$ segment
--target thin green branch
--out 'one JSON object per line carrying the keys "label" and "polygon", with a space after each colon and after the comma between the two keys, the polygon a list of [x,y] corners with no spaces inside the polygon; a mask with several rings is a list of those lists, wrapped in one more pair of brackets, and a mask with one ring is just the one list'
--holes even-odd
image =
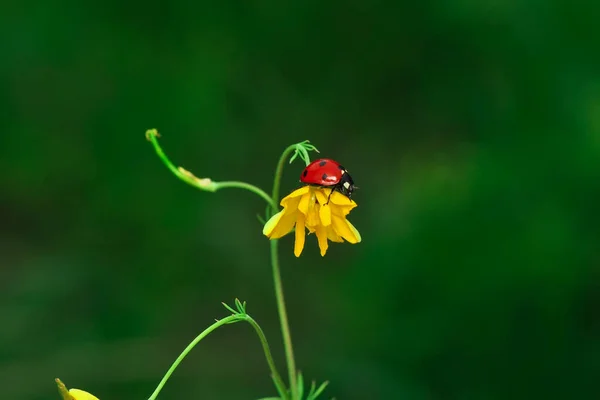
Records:
{"label": "thin green branch", "polygon": [[272,198],[263,190],[253,185],[244,182],[234,181],[227,181],[217,182],[213,181],[209,178],[199,178],[189,171],[181,167],[177,167],[171,162],[158,143],[159,132],[155,129],[150,129],[146,131],[146,137],[152,144],[158,156],[172,173],[178,178],[188,184],[204,191],[215,192],[220,189],[229,188],[236,188],[248,190],[256,194],[262,198],[274,209],[277,207],[276,203],[273,203]]}
{"label": "thin green branch", "polygon": [[285,302],[278,258],[278,239],[274,239],[270,241],[270,249],[274,283],[282,334],[283,338],[291,394],[293,400],[297,399],[297,385],[296,368],[290,331]]}
{"label": "thin green branch", "polygon": [[162,389],[172,374],[182,361],[195,346],[199,342],[209,334],[221,326],[231,323],[240,322],[241,320],[238,315],[232,315],[217,321],[203,331],[188,345],[174,362],[169,369],[153,393],[149,398],[149,400],[155,400]]}
{"label": "thin green branch", "polygon": [[263,331],[256,321],[253,318],[246,314],[245,319],[255,330],[260,339],[267,362],[271,371],[272,377],[279,391],[285,393],[287,392],[287,388],[277,369],[269,347],[269,345],[265,335]]}
{"label": "thin green branch", "polygon": [[248,322],[254,329],[257,334],[262,345],[266,360],[271,371],[272,377],[279,391],[287,394],[287,388],[277,369],[266,337],[260,326],[249,314],[237,312],[223,302],[223,304],[226,308],[234,313],[234,314],[217,321],[202,332],[188,345],[173,363],[149,399],[150,400],[155,400],[174,371],[194,347],[204,338],[209,334],[218,328],[224,325],[244,321]]}
{"label": "thin green branch", "polygon": [[296,143],[286,148],[282,154],[277,164],[275,174],[272,193],[271,199],[272,199],[271,203],[274,204],[273,209],[273,213],[278,212],[276,204],[278,204],[280,185],[280,183],[283,171],[284,164],[290,153],[296,149]]}

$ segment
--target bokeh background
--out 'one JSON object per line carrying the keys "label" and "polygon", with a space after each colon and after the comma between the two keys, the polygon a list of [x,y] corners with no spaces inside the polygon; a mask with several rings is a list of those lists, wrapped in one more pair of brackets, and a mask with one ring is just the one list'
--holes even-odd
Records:
{"label": "bokeh background", "polygon": [[[340,399],[599,399],[600,355],[600,83],[596,3],[547,1],[381,1],[139,2],[58,0],[2,3],[0,15],[0,398],[15,400],[57,399],[54,377],[106,399],[147,399],[168,367],[187,343],[215,319],[228,315],[219,302],[242,298],[266,331],[282,374],[284,362],[268,255],[268,245],[255,214],[264,213],[264,201],[249,192],[228,189],[214,194],[197,191],[171,176],[144,138],[145,129],[156,128],[162,133],[161,145],[176,164],[215,180],[243,180],[270,191],[274,168],[281,151],[290,144],[309,138],[325,155],[344,163],[360,187],[351,219],[364,238],[360,245],[334,244],[323,259],[312,236],[301,258],[294,258],[292,237],[283,238],[279,248],[297,361],[307,380],[332,381],[326,395]],[[239,324],[221,328],[202,342],[180,366],[161,394],[163,399],[252,399],[275,394],[259,343],[249,325]],[[298,187],[301,162],[285,167],[282,194]]]}

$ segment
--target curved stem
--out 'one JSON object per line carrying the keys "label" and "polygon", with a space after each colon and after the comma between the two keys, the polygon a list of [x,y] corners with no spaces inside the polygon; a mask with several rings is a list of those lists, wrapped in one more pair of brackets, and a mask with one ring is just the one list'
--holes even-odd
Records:
{"label": "curved stem", "polygon": [[272,375],[275,382],[281,392],[286,393],[286,386],[284,382],[276,368],[275,363],[270,350],[268,342],[264,333],[262,329],[254,319],[246,314],[245,319],[255,330],[263,347],[263,350]]}
{"label": "curved stem", "polygon": [[267,339],[262,329],[256,321],[249,314],[233,314],[214,323],[197,336],[183,351],[171,366],[155,390],[148,400],[155,400],[172,374],[182,361],[197,344],[210,333],[223,325],[237,322],[246,321],[253,327],[257,334],[262,345],[265,356],[273,378],[280,391],[284,393],[288,390],[275,365]]}
{"label": "curved stem", "polygon": [[149,400],[155,400],[162,389],[174,371],[191,350],[195,347],[196,344],[213,331],[223,325],[240,321],[240,317],[237,315],[232,315],[218,321],[214,323],[203,331],[188,345],[174,362],[165,375],[155,390],[150,397]]}
{"label": "curved stem", "polygon": [[263,198],[274,210],[277,205],[267,193],[254,185],[243,182],[235,181],[214,182],[209,178],[199,178],[190,172],[181,167],[177,167],[171,162],[158,143],[158,139],[159,135],[156,129],[151,129],[146,131],[146,137],[152,144],[158,156],[172,173],[178,178],[188,184],[204,191],[215,192],[220,189],[227,188],[238,188],[248,190]]}
{"label": "curved stem", "polygon": [[285,149],[280,158],[277,165],[275,174],[273,187],[271,199],[273,200],[271,202],[273,209],[274,214],[278,211],[276,206],[278,203],[280,185],[281,177],[283,172],[283,168],[286,160],[291,152],[293,152],[296,148],[296,144],[289,146]]}
{"label": "curved stem", "polygon": [[252,192],[256,194],[262,198],[272,207],[276,207],[276,204],[272,202],[272,198],[263,190],[253,185],[244,182],[236,181],[224,181],[220,182],[215,182],[216,190],[224,188],[236,188],[245,189]]}

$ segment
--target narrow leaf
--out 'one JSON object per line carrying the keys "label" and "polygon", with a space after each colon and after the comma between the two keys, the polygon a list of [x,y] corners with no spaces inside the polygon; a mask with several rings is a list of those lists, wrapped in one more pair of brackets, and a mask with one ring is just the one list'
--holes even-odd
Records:
{"label": "narrow leaf", "polygon": [[238,314],[237,313],[233,308],[226,304],[227,303],[222,302],[222,304],[226,309],[230,311],[234,314]]}
{"label": "narrow leaf", "polygon": [[301,149],[302,153],[302,158],[304,162],[308,165],[310,162],[310,157],[307,150],[304,147]]}
{"label": "narrow leaf", "polygon": [[297,387],[298,393],[298,399],[303,399],[304,391],[304,385],[303,376],[301,372],[302,371],[298,371],[298,376],[297,381],[298,389]]}
{"label": "narrow leaf", "polygon": [[310,399],[306,399],[309,400],[315,400],[325,389],[328,386],[329,382],[330,381],[324,381],[319,387]]}
{"label": "narrow leaf", "polygon": [[311,389],[310,389],[308,397],[311,398],[309,397],[313,396],[316,388],[316,382],[314,379],[311,384]]}
{"label": "narrow leaf", "polygon": [[238,298],[235,299],[235,304],[238,311],[238,312],[243,314],[244,312],[244,310],[242,304]]}
{"label": "narrow leaf", "polygon": [[266,223],[265,219],[263,219],[258,213],[256,216],[259,221],[262,225],[265,225]]}
{"label": "narrow leaf", "polygon": [[286,387],[282,387],[279,385],[277,380],[271,374],[271,377],[281,398],[281,399],[285,399],[287,396],[286,397],[287,392],[288,392]]}

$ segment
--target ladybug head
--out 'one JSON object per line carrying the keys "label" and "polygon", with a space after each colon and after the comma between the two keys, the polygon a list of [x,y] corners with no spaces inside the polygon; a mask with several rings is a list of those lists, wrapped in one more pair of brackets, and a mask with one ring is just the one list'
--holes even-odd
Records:
{"label": "ladybug head", "polygon": [[345,170],[340,180],[338,185],[339,187],[339,191],[346,196],[351,199],[352,194],[355,189],[358,189],[358,187],[354,185],[354,183],[352,178]]}

